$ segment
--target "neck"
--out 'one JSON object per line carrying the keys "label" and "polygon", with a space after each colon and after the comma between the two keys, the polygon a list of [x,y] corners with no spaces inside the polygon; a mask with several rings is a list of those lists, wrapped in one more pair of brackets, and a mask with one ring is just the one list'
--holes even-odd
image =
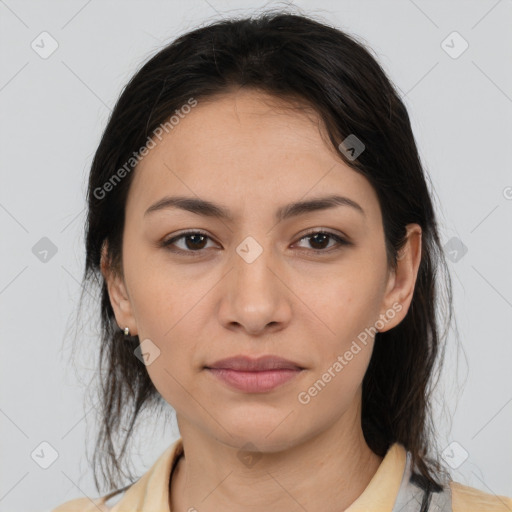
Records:
{"label": "neck", "polygon": [[193,510],[208,512],[222,510],[226,512],[236,511],[261,512],[271,509],[287,511],[298,510],[322,510],[326,512],[338,512],[347,508],[361,495],[380,465],[382,458],[373,453],[364,440],[359,417],[348,416],[348,412],[326,431],[304,440],[289,443],[279,451],[257,453],[258,459],[253,464],[242,461],[252,460],[240,457],[241,446],[230,446],[199,431],[182,419],[178,418],[185,456],[178,461],[170,484],[170,506],[172,512],[183,512]]}

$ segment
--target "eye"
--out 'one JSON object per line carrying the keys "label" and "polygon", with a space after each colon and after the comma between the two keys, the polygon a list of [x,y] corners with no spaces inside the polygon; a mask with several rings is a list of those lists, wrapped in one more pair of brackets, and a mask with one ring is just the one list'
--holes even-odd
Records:
{"label": "eye", "polygon": [[[177,253],[198,253],[205,248],[205,241],[210,238],[207,234],[201,231],[188,231],[176,236],[162,242],[160,246],[167,248],[169,251]],[[182,242],[182,238],[185,246],[177,249],[171,248],[171,246],[175,245],[178,241]]]}
{"label": "eye", "polygon": [[299,241],[308,240],[310,245],[313,247],[312,251],[317,253],[324,252],[331,252],[333,246],[327,250],[325,250],[326,246],[325,244],[330,240],[335,242],[334,244],[335,250],[339,249],[343,246],[351,245],[351,242],[349,242],[339,235],[327,231],[319,230],[308,232],[305,236],[301,237]]}

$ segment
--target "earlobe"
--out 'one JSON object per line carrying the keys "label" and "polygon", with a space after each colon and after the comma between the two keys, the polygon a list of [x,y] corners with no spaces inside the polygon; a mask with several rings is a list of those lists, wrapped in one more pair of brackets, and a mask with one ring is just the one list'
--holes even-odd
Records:
{"label": "earlobe", "polygon": [[421,227],[417,224],[410,224],[406,226],[407,232],[407,240],[398,255],[396,269],[390,274],[384,299],[385,311],[381,311],[381,316],[386,314],[390,309],[393,309],[393,316],[383,329],[379,329],[380,333],[386,331],[394,327],[400,323],[406,315],[413,297],[416,281],[418,271],[421,260],[422,246],[422,232]]}

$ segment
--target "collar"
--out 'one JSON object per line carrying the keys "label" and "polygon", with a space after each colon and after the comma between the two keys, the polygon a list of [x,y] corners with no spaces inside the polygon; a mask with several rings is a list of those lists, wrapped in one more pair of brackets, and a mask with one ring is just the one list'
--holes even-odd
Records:
{"label": "collar", "polygon": [[[183,452],[182,438],[180,437],[164,451],[151,468],[137,481],[128,488],[111,510],[111,512],[133,512],[133,510],[151,510],[157,512],[171,512],[169,506],[169,481],[173,467]],[[398,494],[406,466],[407,453],[404,447],[398,443],[394,443],[388,450],[376,472],[363,492],[344,512],[392,512],[394,504]]]}
{"label": "collar", "polygon": [[407,453],[402,444],[394,443],[388,450],[376,472],[363,492],[344,512],[392,512],[401,484],[406,465],[406,457]]}

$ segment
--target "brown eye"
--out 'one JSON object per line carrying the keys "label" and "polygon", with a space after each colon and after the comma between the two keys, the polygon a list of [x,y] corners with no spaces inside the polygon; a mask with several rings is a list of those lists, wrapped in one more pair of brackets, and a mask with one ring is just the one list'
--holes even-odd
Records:
{"label": "brown eye", "polygon": [[[176,236],[162,242],[161,246],[166,248],[172,252],[181,253],[196,253],[205,249],[207,241],[210,237],[205,233],[198,231],[189,231]],[[183,241],[183,245],[177,249],[172,247],[179,241]]]}
{"label": "brown eye", "polygon": [[[340,246],[350,245],[352,244],[340,236],[336,234],[330,232],[322,231],[315,231],[309,233],[301,238],[300,241],[307,240],[312,250],[316,252],[330,252],[331,248],[334,247],[337,249],[341,248]],[[329,246],[329,241],[334,241],[333,245]]]}

